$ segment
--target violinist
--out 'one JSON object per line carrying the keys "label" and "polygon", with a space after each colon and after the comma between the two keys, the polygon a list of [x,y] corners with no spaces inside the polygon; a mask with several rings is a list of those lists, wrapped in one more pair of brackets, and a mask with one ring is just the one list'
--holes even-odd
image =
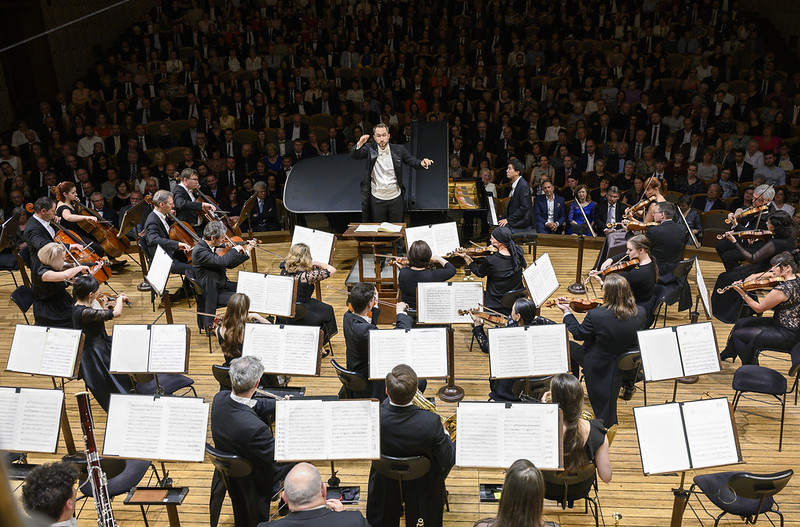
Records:
{"label": "violinist", "polygon": [[[625,266],[620,270],[620,274],[626,278],[629,283],[637,304],[644,307],[649,314],[653,303],[655,286],[658,276],[658,270],[651,253],[651,242],[645,235],[639,234],[629,239],[626,243],[626,255],[631,261],[638,260],[637,264]],[[609,258],[602,263],[599,271],[594,270],[590,272],[590,276],[598,276],[617,262]],[[620,261],[624,256],[618,259],[622,264],[627,263]]]}
{"label": "violinist", "polygon": [[[556,324],[552,320],[536,315],[536,305],[528,298],[518,298],[513,305],[510,317],[507,321],[505,327],[517,327]],[[512,391],[513,385],[521,379],[495,379],[490,381],[490,390],[489,397],[496,401],[520,401],[519,397],[514,395]],[[473,320],[473,334],[481,350],[485,353],[489,354],[489,341],[483,326],[483,320],[479,314],[470,311],[470,315]]]}
{"label": "violinist", "polygon": [[526,267],[526,263],[523,251],[513,242],[511,229],[507,225],[494,228],[490,237],[490,244],[497,248],[496,252],[482,259],[480,263],[476,262],[466,252],[457,252],[459,256],[463,257],[468,267],[472,273],[479,277],[487,277],[486,289],[484,293],[484,303],[486,307],[504,314],[509,315],[511,310],[503,306],[502,301],[503,296],[508,292],[523,289],[522,270]]}
{"label": "violinist", "polygon": [[677,263],[681,260],[688,236],[686,229],[681,225],[673,221],[675,214],[675,204],[666,201],[657,203],[653,216],[655,221],[658,225],[649,227],[646,232],[646,236],[650,240],[652,255],[657,264],[658,269],[659,281],[664,284],[674,282],[674,278],[671,273]]}
{"label": "violinist", "polygon": [[173,193],[176,212],[176,217],[192,226],[200,233],[204,225],[203,214],[216,210],[216,206],[211,203],[196,201],[195,192],[199,185],[199,175],[195,169],[187,168],[180,173],[180,183],[175,186]]}
{"label": "violinist", "polygon": [[[192,264],[197,280],[203,288],[202,303],[198,300],[197,308],[199,312],[211,314],[215,313],[218,307],[226,306],[232,295],[236,292],[237,283],[227,279],[227,269],[234,268],[249,259],[249,254],[255,243],[255,239],[246,245],[235,245],[223,255],[216,255],[215,248],[225,244],[226,228],[220,221],[213,221],[207,224],[203,232],[203,239],[196,243],[192,251]],[[198,322],[202,328],[206,328],[213,322],[213,318],[208,315],[198,315]]]}
{"label": "violinist", "polygon": [[[401,300],[411,308],[416,309],[417,302],[416,295],[418,283],[426,282],[446,282],[456,274],[456,267],[439,255],[432,255],[432,251],[428,243],[422,240],[417,240],[410,245],[408,252],[408,266],[401,268],[398,274],[398,285],[401,295]],[[433,262],[438,263],[443,268],[429,268],[429,264]]]}
{"label": "violinist", "polygon": [[[664,202],[668,200],[663,196],[664,181],[653,177],[648,180],[645,184],[644,199],[654,198],[653,202],[647,205],[643,213],[643,223],[650,223],[654,221],[654,215],[656,207],[656,203]],[[633,206],[632,209],[637,207]]]}
{"label": "violinist", "polygon": [[[646,327],[647,315],[645,310],[637,304],[627,280],[619,274],[611,274],[606,279],[603,286],[603,305],[588,311],[582,323],[578,322],[565,299],[560,298],[557,307],[564,313],[564,322],[574,339],[584,341],[582,346],[571,344],[570,354],[572,362],[573,374],[579,378],[579,365],[583,368],[589,399],[597,419],[602,419],[605,428],[617,423],[615,400],[620,390],[620,380],[617,375],[615,363],[618,356],[639,346],[637,332]],[[628,400],[632,398],[634,379],[629,379],[622,398]]]}
{"label": "violinist", "polygon": [[169,237],[170,226],[166,215],[172,213],[174,205],[172,194],[166,190],[158,190],[152,198],[153,210],[147,217],[145,224],[145,242],[149,259],[152,260],[157,246],[161,246],[173,260],[171,273],[182,274],[191,266],[183,253],[191,251],[192,247],[187,243],[174,240]]}
{"label": "violinist", "polygon": [[76,329],[82,330],[85,338],[80,366],[80,375],[89,390],[103,409],[107,411],[111,393],[127,394],[134,389],[128,375],[114,375],[109,372],[112,340],[106,332],[105,322],[117,318],[122,315],[124,302],[128,299],[123,293],[119,293],[116,300],[105,306],[101,305],[97,300],[99,283],[93,276],[82,276],[75,277],[73,289],[75,303],[71,310],[72,323]]}
{"label": "violinist", "polygon": [[[770,205],[774,197],[775,191],[770,185],[760,185],[753,190],[754,198],[751,206],[743,210],[738,210],[734,213],[729,213],[728,217],[734,231],[753,230],[763,230],[767,228],[766,221],[773,209],[771,207],[762,212],[742,215],[749,210],[754,210],[764,205]],[[742,247],[736,247],[736,238],[731,239],[727,237],[716,244],[715,248],[728,272],[734,270],[742,259]],[[767,242],[761,241],[751,243],[747,253],[757,250]],[[777,253],[772,253],[768,258]]]}
{"label": "violinist", "polygon": [[779,277],[785,279],[766,294],[761,301],[755,300],[746,293],[741,283],[734,283],[734,289],[751,310],[759,314],[772,309],[773,317],[760,317],[744,318],[737,321],[730,334],[726,348],[720,354],[721,359],[740,357],[743,364],[753,364],[755,357],[755,351],[760,348],[779,349],[791,349],[800,339],[800,283],[797,279],[797,262],[790,252],[780,252],[769,261],[774,270],[760,277],[766,279]]}
{"label": "violinist", "polygon": [[729,290],[721,294],[716,289],[721,289],[753,274],[764,272],[770,268],[770,260],[774,255],[794,249],[795,240],[792,234],[792,219],[785,211],[775,211],[767,219],[767,230],[772,233],[772,238],[751,245],[747,247],[730,232],[726,233],[726,241],[738,252],[739,256],[746,264],[721,273],[718,277],[711,297],[712,309],[714,317],[721,321],[728,323],[734,323],[744,315],[748,317],[751,313],[748,306],[744,306],[735,291]]}
{"label": "violinist", "polygon": [[[72,231],[80,237],[89,250],[101,257],[105,256],[105,252],[101,245],[95,238],[79,225],[79,221],[85,221],[92,224],[97,222],[98,218],[89,214],[82,215],[76,214],[72,204],[78,200],[77,187],[70,181],[63,181],[56,188],[56,196],[58,201],[56,213],[60,220],[59,222],[64,228]],[[112,268],[124,267],[128,263],[123,260],[110,259]]]}
{"label": "violinist", "polygon": [[83,265],[76,265],[68,269],[66,263],[67,254],[64,246],[57,242],[49,242],[37,252],[37,259],[40,263],[32,277],[32,283],[34,296],[32,308],[36,325],[67,328],[73,327],[71,314],[72,299],[67,291],[68,285],[67,281],[82,273],[89,273],[94,269]]}

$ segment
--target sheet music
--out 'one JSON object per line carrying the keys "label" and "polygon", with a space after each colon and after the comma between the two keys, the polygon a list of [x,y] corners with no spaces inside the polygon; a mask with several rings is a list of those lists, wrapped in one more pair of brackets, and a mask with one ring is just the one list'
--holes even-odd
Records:
{"label": "sheet music", "polygon": [[554,325],[545,325],[531,326],[527,328],[532,346],[533,369],[531,375],[544,375],[569,372],[570,368],[568,352],[568,341],[565,324],[556,324]]}
{"label": "sheet music", "polygon": [[276,405],[275,432],[275,461],[319,459],[327,459],[330,437],[326,432],[326,426],[325,409],[321,400],[295,401],[277,400]]}
{"label": "sheet music", "polygon": [[183,324],[163,324],[151,326],[150,358],[148,371],[160,373],[183,373],[187,371],[187,327]]}
{"label": "sheet music", "polygon": [[487,203],[489,211],[489,214],[487,218],[489,224],[494,226],[498,224],[498,220],[495,206],[494,197],[489,192],[487,198]]}
{"label": "sheet music", "polygon": [[637,333],[646,381],[656,381],[681,377],[685,375],[683,370],[677,336],[671,327],[639,331]]}
{"label": "sheet music", "polygon": [[431,249],[433,255],[442,256],[454,251],[460,247],[457,225],[455,222],[446,222],[448,223],[435,224],[417,227],[407,227],[405,231],[406,243],[408,249],[415,241],[420,240],[427,242]]}
{"label": "sheet music", "polygon": [[13,388],[0,388],[0,450],[24,452],[56,453],[64,396],[62,390],[22,388],[19,393]]}
{"label": "sheet music", "polygon": [[150,347],[150,331],[147,325],[127,325],[119,324],[113,326],[110,366],[109,370],[113,372],[134,373],[144,373],[149,371],[148,367]]}
{"label": "sheet music", "polygon": [[727,397],[682,403],[683,415],[693,468],[697,469],[738,463],[740,460],[733,428],[733,422]]}
{"label": "sheet music", "polygon": [[11,371],[68,378],[72,378],[75,372],[76,358],[82,335],[81,330],[22,325],[16,325],[6,369]]}
{"label": "sheet music", "polygon": [[295,281],[293,277],[288,276],[268,275],[243,271],[239,271],[237,282],[237,293],[242,293],[249,296],[251,307],[251,311],[287,317],[291,316],[294,305],[294,295]]}
{"label": "sheet music", "polygon": [[644,475],[689,470],[691,466],[684,430],[683,421],[679,402],[670,404],[641,407],[636,407],[633,409]]}
{"label": "sheet music", "polygon": [[705,284],[703,276],[700,267],[700,263],[699,259],[695,259],[696,281],[701,299],[703,305],[707,316],[709,318],[713,317],[712,306],[708,294],[708,290]]}
{"label": "sheet music", "polygon": [[16,325],[6,369],[10,371],[29,373],[39,373],[47,339],[48,334],[47,327],[23,325]]}
{"label": "sheet music", "polygon": [[468,314],[458,316],[458,310],[478,309],[483,302],[483,290],[481,282],[431,282],[418,284],[417,294],[418,312],[418,321],[424,323],[442,324],[457,323],[470,323],[473,321]]}
{"label": "sheet music", "polygon": [[270,373],[293,375],[316,375],[318,370],[320,329],[316,326],[303,326],[248,323],[245,327],[243,339],[243,355],[253,355],[260,359],[264,367],[264,371]]}
{"label": "sheet music", "polygon": [[303,243],[309,246],[311,254],[312,260],[323,263],[330,264],[331,257],[335,238],[334,234],[305,227],[299,226],[295,226],[291,244],[292,246],[298,243]]}
{"label": "sheet music", "polygon": [[326,426],[329,430],[330,446],[326,459],[380,459],[380,402],[368,400],[354,400],[352,401],[327,401],[323,402],[326,412]]}
{"label": "sheet music", "polygon": [[48,334],[40,370],[40,374],[62,377],[72,377],[75,370],[75,362],[78,348],[80,344],[81,336],[81,331],[72,329],[58,328],[48,328]]}
{"label": "sheet music", "polygon": [[490,359],[491,378],[512,378],[569,372],[568,343],[565,324],[521,327],[492,328],[488,330]]}
{"label": "sheet music", "polygon": [[166,404],[162,403],[165,415],[162,432],[163,441],[160,453],[161,459],[200,462],[204,461],[206,434],[208,429],[209,413],[209,406],[202,398],[174,397]]}
{"label": "sheet music", "polygon": [[369,334],[370,341],[369,350],[369,379],[383,379],[397,364],[406,364],[412,367],[419,378],[439,378],[446,377],[448,373],[447,358],[447,337],[446,328],[415,328],[410,330],[396,329],[381,330],[377,329],[371,330]]}
{"label": "sheet music", "polygon": [[536,306],[539,307],[558,289],[559,283],[550,259],[549,255],[545,253],[523,271],[523,277],[531,297]]}
{"label": "sheet music", "polygon": [[264,274],[243,271],[239,270],[237,278],[237,287],[236,292],[247,295],[250,301],[251,311],[262,312],[265,305],[266,292],[264,286]]}
{"label": "sheet music", "polygon": [[153,257],[150,263],[146,279],[151,285],[158,295],[163,294],[166,286],[173,260],[161,246],[157,246]]}
{"label": "sheet music", "polygon": [[503,403],[460,402],[457,409],[457,418],[456,465],[464,467],[489,468],[499,467],[503,464],[501,448],[496,448],[502,439],[503,429],[503,412],[505,407]]}
{"label": "sheet music", "polygon": [[699,375],[721,371],[718,349],[711,321],[704,323],[692,324],[675,327],[680,347],[681,355],[685,375]]}

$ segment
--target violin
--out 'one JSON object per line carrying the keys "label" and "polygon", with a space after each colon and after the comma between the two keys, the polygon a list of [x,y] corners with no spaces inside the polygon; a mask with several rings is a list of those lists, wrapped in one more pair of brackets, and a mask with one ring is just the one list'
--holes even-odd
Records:
{"label": "violin", "polygon": [[198,187],[195,191],[199,197],[200,201],[212,204],[218,209],[206,212],[202,211],[198,212],[201,218],[209,221],[221,221],[226,228],[226,233],[229,238],[239,237],[241,241],[242,231],[236,224],[231,224],[227,214],[223,213],[219,210],[219,206],[215,200],[202,192]]}
{"label": "violin", "polygon": [[638,212],[645,209],[649,205],[657,200],[657,193],[648,198],[640,200],[639,202],[632,206],[625,212],[625,216],[629,218],[629,219],[633,219],[633,215]]}
{"label": "violin", "polygon": [[[98,301],[105,302],[116,301],[118,298],[118,296],[112,296],[105,293],[98,293],[95,297]],[[132,307],[133,303],[127,298],[122,303],[127,307]]]}
{"label": "violin", "polygon": [[406,268],[409,264],[408,258],[402,257],[394,257],[387,260],[388,265],[396,266],[399,269]]}
{"label": "violin", "polygon": [[543,305],[546,307],[554,307],[559,303],[568,303],[571,310],[580,313],[584,313],[601,305],[605,302],[601,299],[571,298],[572,299],[562,298],[550,300]]}
{"label": "violin", "polygon": [[249,241],[245,241],[239,236],[229,236],[231,237],[226,237],[227,241],[222,244],[215,247],[215,251],[218,256],[224,256],[230,250],[235,246],[242,246],[249,245],[252,247],[261,243],[261,240],[255,239]]}
{"label": "violin", "polygon": [[[739,221],[738,220],[744,217],[763,212],[768,210],[770,204],[768,203],[757,207],[753,206],[743,210],[738,214],[734,216],[735,220]],[[731,219],[727,218],[724,222],[729,224],[733,223]]]}
{"label": "violin", "polygon": [[718,288],[716,293],[721,294],[738,286],[745,291],[750,291],[762,289],[769,289],[785,281],[785,277],[781,276],[778,276],[769,278],[749,280],[744,282],[730,285],[723,288]]}
{"label": "violin", "polygon": [[[110,277],[112,273],[110,266],[98,255],[89,248],[84,246],[83,240],[73,231],[64,228],[57,223],[51,221],[51,225],[55,227],[56,231],[54,238],[55,241],[60,243],[67,249],[67,253],[66,257],[70,258],[75,265],[83,265],[92,268],[92,275],[101,283],[106,282]],[[82,249],[71,249],[71,245],[80,245]],[[95,269],[94,267],[99,263],[103,264]]]}
{"label": "violin", "polygon": [[[731,232],[732,236],[737,236],[743,239],[748,240],[758,240],[766,238],[771,238],[775,235],[772,231],[766,230],[748,230],[750,231]],[[718,240],[724,239],[727,236],[724,234],[720,234],[716,236]]]}
{"label": "violin", "polygon": [[103,248],[106,254],[113,258],[117,258],[123,255],[130,246],[129,240],[125,237],[120,238],[117,230],[97,212],[87,207],[76,201],[75,203],[80,209],[97,218],[97,222],[93,222],[86,220],[79,220],[78,225],[88,233],[94,237]]}
{"label": "violin", "polygon": [[497,252],[497,247],[491,245],[483,247],[459,248],[455,251],[446,254],[443,257],[447,259],[460,257],[462,253],[474,258],[488,256]]}
{"label": "violin", "polygon": [[620,226],[627,228],[630,231],[642,231],[646,230],[650,227],[654,227],[660,224],[657,222],[642,222],[635,220],[630,220],[629,222],[607,223],[607,228],[611,229]]}
{"label": "violin", "polygon": [[463,310],[465,309],[458,309],[458,315],[461,316],[472,314],[477,315],[481,320],[497,325],[507,326],[509,320],[505,317],[473,309]]}
{"label": "violin", "polygon": [[607,276],[610,274],[617,273],[634,266],[638,265],[641,261],[637,258],[630,259],[631,260],[615,264],[610,266],[604,270],[600,271],[599,274],[603,276]]}

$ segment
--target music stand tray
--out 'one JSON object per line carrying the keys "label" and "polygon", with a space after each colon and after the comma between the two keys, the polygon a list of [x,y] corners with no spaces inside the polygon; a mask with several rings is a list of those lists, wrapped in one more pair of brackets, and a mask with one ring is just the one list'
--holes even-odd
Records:
{"label": "music stand tray", "polygon": [[167,488],[142,486],[132,488],[128,493],[123,502],[126,505],[139,505],[144,521],[146,527],[150,527],[149,526],[146,516],[145,506],[162,505],[166,506],[168,515],[169,523],[170,527],[180,527],[180,523],[177,507],[182,504],[189,491],[189,487],[171,487]]}

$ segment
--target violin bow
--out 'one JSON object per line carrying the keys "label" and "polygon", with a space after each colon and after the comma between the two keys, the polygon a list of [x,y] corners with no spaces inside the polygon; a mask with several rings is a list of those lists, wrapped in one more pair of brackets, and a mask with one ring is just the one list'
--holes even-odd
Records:
{"label": "violin bow", "polygon": [[[655,175],[655,172],[651,174],[651,175],[648,179],[646,184],[644,185],[643,190],[637,203],[630,208],[635,210],[635,207],[639,205],[643,200],[650,183]],[[642,221],[644,222],[645,218],[644,217],[644,212],[643,214]]]}
{"label": "violin bow", "polygon": [[587,225],[592,236],[592,237],[596,237],[596,234],[589,221],[583,208],[580,204],[581,203],[576,203],[576,204],[580,211]]}
{"label": "violin bow", "polygon": [[689,225],[688,226],[688,221],[686,217],[682,211],[679,206],[676,205],[676,209],[678,210],[681,217],[687,230],[691,237],[692,241],[696,248],[699,248],[700,246],[696,238]]}

